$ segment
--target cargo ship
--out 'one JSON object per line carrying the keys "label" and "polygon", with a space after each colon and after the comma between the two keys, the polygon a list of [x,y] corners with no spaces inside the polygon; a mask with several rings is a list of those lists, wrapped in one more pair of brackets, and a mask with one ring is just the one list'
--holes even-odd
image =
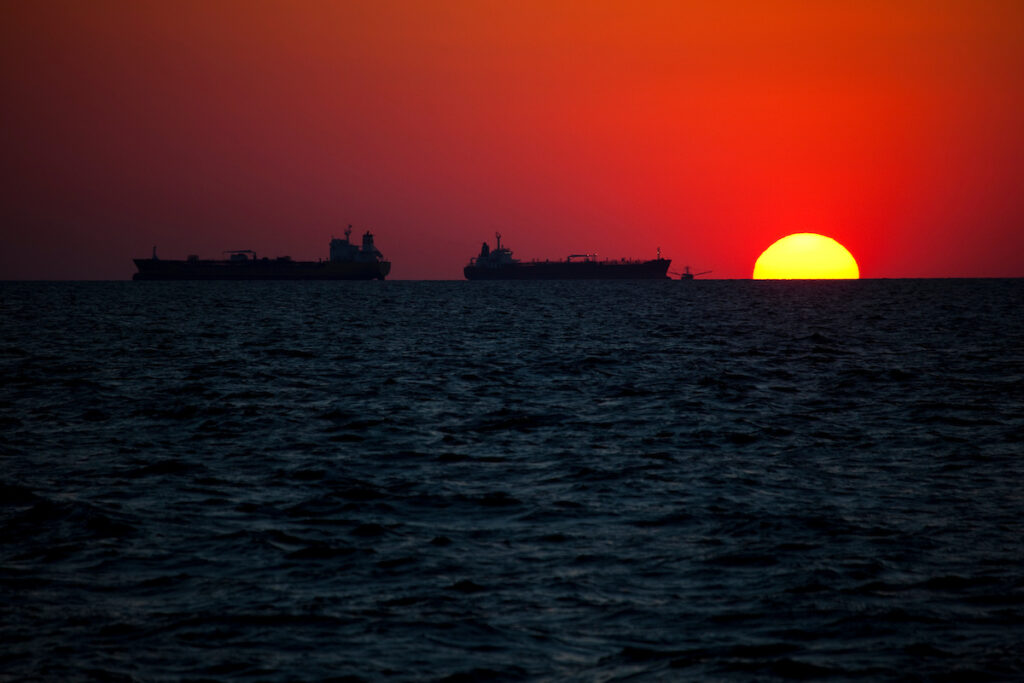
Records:
{"label": "cargo ship", "polygon": [[485,241],[479,255],[471,259],[464,269],[464,277],[469,280],[545,280],[568,279],[669,279],[667,273],[671,260],[661,258],[659,247],[656,258],[652,260],[598,260],[596,254],[570,254],[565,260],[553,261],[543,261],[535,260],[526,262],[513,258],[511,250],[501,245],[501,233],[496,233],[496,248],[492,250]]}
{"label": "cargo ship", "polygon": [[384,280],[389,273],[391,265],[374,245],[373,236],[368,230],[362,237],[362,243],[360,247],[351,242],[351,225],[343,238],[332,238],[329,247],[329,260],[296,261],[287,256],[272,258],[259,258],[251,249],[226,251],[227,259],[210,260],[191,255],[184,260],[159,259],[154,246],[151,259],[133,259],[138,271],[132,277],[136,280]]}

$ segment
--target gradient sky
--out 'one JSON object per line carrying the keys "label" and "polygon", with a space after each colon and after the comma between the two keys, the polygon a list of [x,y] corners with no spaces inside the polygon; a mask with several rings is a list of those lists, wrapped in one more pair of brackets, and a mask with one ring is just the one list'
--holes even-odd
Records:
{"label": "gradient sky", "polygon": [[262,255],[317,259],[346,224],[375,231],[378,247],[393,261],[392,279],[461,279],[461,267],[497,229],[520,258],[558,258],[587,250],[605,257],[653,257],[658,246],[680,271],[685,264],[723,278],[748,277],[760,252],[788,232],[828,234],[850,248],[865,277],[1024,276],[1024,3],[1019,0],[614,2],[345,0],[340,2],[9,0],[0,5],[0,127],[3,177],[1,279],[127,279],[154,244],[165,259],[251,247]]}

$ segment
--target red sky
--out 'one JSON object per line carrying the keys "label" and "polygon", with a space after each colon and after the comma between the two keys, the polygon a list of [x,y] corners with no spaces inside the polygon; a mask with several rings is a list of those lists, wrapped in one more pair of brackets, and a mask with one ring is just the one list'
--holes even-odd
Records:
{"label": "red sky", "polygon": [[519,257],[557,258],[585,251],[608,257],[665,255],[718,277],[749,277],[759,252],[788,232],[823,232],[849,247],[865,277],[1024,276],[1024,2],[915,0],[650,2],[442,1],[57,1],[11,0],[0,5],[0,120],[2,185],[0,279],[127,279],[134,272],[130,257],[148,255],[154,243],[165,259],[251,247],[262,255],[317,259],[346,224],[374,231],[379,248],[393,261],[392,279],[461,279],[461,267],[497,229]]}

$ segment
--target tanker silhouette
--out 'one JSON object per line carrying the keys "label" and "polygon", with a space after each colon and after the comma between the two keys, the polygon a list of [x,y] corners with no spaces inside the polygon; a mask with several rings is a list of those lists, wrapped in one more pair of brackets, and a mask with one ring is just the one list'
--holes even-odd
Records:
{"label": "tanker silhouette", "polygon": [[573,254],[560,261],[538,260],[524,262],[514,258],[510,249],[501,246],[501,234],[496,232],[497,246],[492,251],[485,241],[479,255],[471,259],[464,269],[464,277],[469,280],[540,280],[573,279],[669,279],[667,273],[671,260],[661,258],[659,248],[657,258],[652,260],[598,260],[596,254]]}
{"label": "tanker silhouette", "polygon": [[294,261],[288,256],[260,259],[252,250],[235,250],[223,252],[229,255],[228,259],[206,260],[192,254],[184,260],[167,260],[158,258],[155,246],[150,259],[133,259],[138,271],[133,277],[134,280],[384,280],[389,273],[391,265],[374,245],[372,234],[368,230],[362,237],[362,246],[358,247],[350,241],[351,229],[349,225],[343,239],[333,238],[330,242],[329,261]]}

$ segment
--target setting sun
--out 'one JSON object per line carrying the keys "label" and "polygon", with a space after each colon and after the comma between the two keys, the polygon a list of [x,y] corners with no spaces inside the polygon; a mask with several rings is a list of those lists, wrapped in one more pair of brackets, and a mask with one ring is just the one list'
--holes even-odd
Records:
{"label": "setting sun", "polygon": [[859,279],[858,264],[849,251],[834,239],[816,233],[795,233],[778,240],[765,250],[754,264],[753,279]]}

